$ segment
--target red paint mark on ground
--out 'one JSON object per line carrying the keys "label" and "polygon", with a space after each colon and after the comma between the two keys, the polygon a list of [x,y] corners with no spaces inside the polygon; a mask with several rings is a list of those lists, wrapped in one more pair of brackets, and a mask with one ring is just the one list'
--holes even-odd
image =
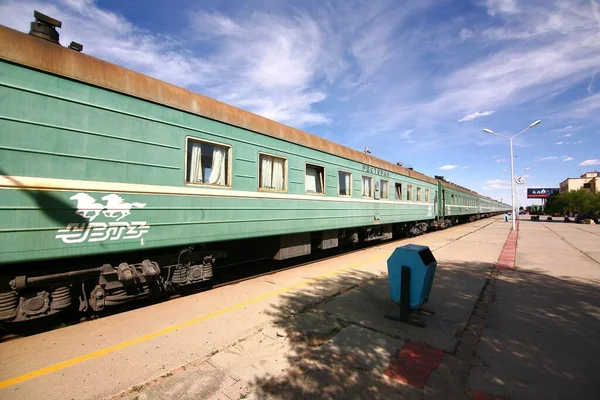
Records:
{"label": "red paint mark on ground", "polygon": [[473,399],[476,400],[505,400],[505,398],[500,396],[498,396],[490,395],[480,391],[474,391],[473,395]]}
{"label": "red paint mark on ground", "polygon": [[[516,254],[517,240],[518,230],[513,230],[509,235],[502,250],[499,258],[495,267],[500,270],[507,269],[514,269],[515,267]],[[518,221],[517,226],[518,228]]]}
{"label": "red paint mark on ground", "polygon": [[418,388],[423,389],[429,376],[434,369],[438,368],[444,354],[442,350],[420,344],[412,343],[406,343],[404,347],[393,357],[388,366],[384,372],[385,375],[391,378]]}

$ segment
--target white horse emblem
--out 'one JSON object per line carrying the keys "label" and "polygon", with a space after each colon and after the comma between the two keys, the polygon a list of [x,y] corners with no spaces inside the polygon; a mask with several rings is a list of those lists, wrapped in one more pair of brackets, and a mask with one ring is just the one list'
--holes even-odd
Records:
{"label": "white horse emblem", "polygon": [[79,193],[70,197],[71,200],[77,200],[77,210],[75,213],[87,219],[91,222],[99,215],[101,211],[105,208],[103,204],[97,203],[95,199],[89,195],[85,193]]}
{"label": "white horse emblem", "polygon": [[79,193],[70,197],[71,200],[77,200],[77,210],[75,213],[87,219],[91,222],[98,217],[101,212],[108,218],[114,218],[118,221],[131,214],[131,210],[133,207],[138,208],[143,208],[147,204],[138,202],[130,203],[124,202],[123,198],[115,194],[110,194],[102,197],[102,200],[106,201],[106,205],[101,203],[97,203],[95,198],[85,193]]}
{"label": "white horse emblem", "polygon": [[[106,217],[110,218],[117,218],[115,221],[118,221],[130,214],[131,207],[140,208],[145,207],[146,203],[140,203],[136,202],[132,203],[127,203],[119,196],[115,194],[109,194],[101,198],[107,202],[105,208],[107,209],[103,213]],[[116,217],[120,212],[120,216],[118,218]]]}

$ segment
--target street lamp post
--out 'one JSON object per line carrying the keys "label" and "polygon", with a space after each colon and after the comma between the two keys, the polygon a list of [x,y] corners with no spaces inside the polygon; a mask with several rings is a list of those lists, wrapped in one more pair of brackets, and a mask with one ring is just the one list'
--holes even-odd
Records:
{"label": "street lamp post", "polygon": [[515,138],[527,130],[532,128],[541,123],[541,120],[537,120],[529,125],[529,126],[518,133],[512,136],[508,136],[497,133],[490,129],[483,129],[484,132],[492,134],[506,138],[508,138],[510,142],[510,148],[511,170],[511,196],[512,218],[512,229],[516,230],[515,200],[514,191],[514,167],[513,144],[513,139]]}
{"label": "street lamp post", "polygon": [[[518,190],[515,190],[516,203],[514,208],[517,210],[520,208],[520,201],[519,194]],[[525,172],[531,169],[531,167],[526,167],[524,170],[519,173],[517,178],[515,178],[515,183],[519,183],[517,181],[518,177],[522,176]],[[509,171],[504,168],[501,170],[508,173]]]}

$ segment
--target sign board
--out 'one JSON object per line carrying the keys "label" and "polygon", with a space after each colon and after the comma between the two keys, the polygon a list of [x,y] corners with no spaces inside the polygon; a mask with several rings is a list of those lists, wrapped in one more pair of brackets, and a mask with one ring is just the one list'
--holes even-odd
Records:
{"label": "sign board", "polygon": [[550,196],[551,195],[560,193],[558,188],[528,188],[527,191],[527,198],[533,198],[544,199]]}
{"label": "sign board", "polygon": [[515,180],[516,184],[520,185],[526,183],[525,178],[521,176],[519,176],[515,178]]}

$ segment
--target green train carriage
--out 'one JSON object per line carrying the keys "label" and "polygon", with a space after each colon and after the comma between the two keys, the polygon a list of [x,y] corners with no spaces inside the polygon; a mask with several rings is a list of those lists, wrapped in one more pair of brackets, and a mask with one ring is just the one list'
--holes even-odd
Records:
{"label": "green train carriage", "polygon": [[438,180],[336,144],[44,40],[0,26],[0,160],[0,321],[22,321],[53,315],[80,301],[79,308],[98,311],[108,306],[211,279],[215,258],[236,254],[284,259],[360,240],[387,239],[416,227],[419,233],[440,216]]}
{"label": "green train carriage", "polygon": [[[436,176],[439,185],[438,190],[441,194],[440,219],[451,223],[470,222],[497,213],[490,207],[484,206],[486,203],[485,197],[471,190],[456,184],[449,182],[440,176]],[[505,206],[498,203],[499,209],[503,209]]]}

